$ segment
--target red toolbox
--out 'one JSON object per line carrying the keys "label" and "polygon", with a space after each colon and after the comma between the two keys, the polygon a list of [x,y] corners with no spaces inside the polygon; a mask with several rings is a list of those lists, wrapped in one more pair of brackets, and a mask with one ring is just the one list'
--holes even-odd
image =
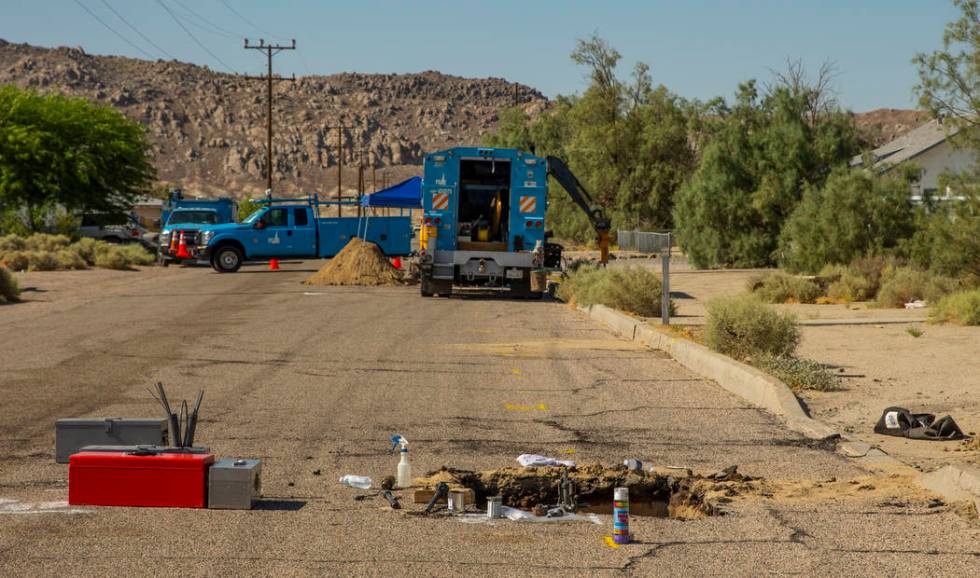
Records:
{"label": "red toolbox", "polygon": [[157,507],[206,508],[208,468],[214,463],[214,454],[170,453],[147,453],[89,452],[84,451],[70,456],[69,469],[69,504],[77,505],[132,506]]}

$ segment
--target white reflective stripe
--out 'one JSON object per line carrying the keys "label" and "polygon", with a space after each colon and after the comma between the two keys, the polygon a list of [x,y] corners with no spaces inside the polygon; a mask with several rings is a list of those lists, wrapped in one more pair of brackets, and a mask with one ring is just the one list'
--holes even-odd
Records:
{"label": "white reflective stripe", "polygon": [[521,196],[519,202],[519,208],[520,212],[525,213],[530,213],[536,211],[536,196]]}
{"label": "white reflective stripe", "polygon": [[432,199],[432,210],[443,210],[448,209],[449,201],[449,193],[434,193]]}

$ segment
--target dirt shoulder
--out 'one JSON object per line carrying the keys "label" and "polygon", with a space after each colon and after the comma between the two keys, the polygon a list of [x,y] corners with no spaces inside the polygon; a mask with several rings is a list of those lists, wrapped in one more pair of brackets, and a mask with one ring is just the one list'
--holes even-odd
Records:
{"label": "dirt shoulder", "polygon": [[[842,381],[842,389],[834,392],[805,391],[800,394],[814,417],[859,440],[876,445],[895,457],[924,469],[932,469],[948,463],[980,464],[980,451],[968,449],[964,443],[916,441],[874,434],[873,427],[887,406],[901,406],[913,411],[953,416],[964,432],[980,432],[980,328],[925,324],[930,310],[879,309],[864,303],[818,305],[806,304],[776,305],[779,309],[795,314],[799,319],[803,338],[799,354],[834,367]],[[691,271],[682,264],[671,277],[671,289],[679,309],[678,324],[703,325],[706,302],[715,297],[742,292],[748,279],[766,270],[708,271]],[[917,338],[908,333],[909,326],[918,329],[923,334]],[[629,260],[625,263],[638,264],[648,260]],[[660,267],[658,260],[649,266]]]}

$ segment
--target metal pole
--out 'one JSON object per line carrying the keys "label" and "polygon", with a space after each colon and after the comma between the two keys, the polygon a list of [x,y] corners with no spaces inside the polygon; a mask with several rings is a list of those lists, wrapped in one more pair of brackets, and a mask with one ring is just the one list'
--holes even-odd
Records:
{"label": "metal pole", "polygon": [[342,207],[341,203],[342,197],[342,169],[343,163],[342,140],[342,133],[343,127],[338,125],[337,130],[338,164],[337,191],[337,200],[338,204],[337,208],[338,212],[338,217],[342,216],[341,211]]}
{"label": "metal pole", "polygon": [[662,300],[662,322],[665,326],[670,324],[670,299],[669,268],[671,248],[671,235],[668,231],[667,238],[666,251],[661,253],[662,267],[662,287],[663,291]]}
{"label": "metal pole", "polygon": [[267,51],[267,133],[267,190],[272,190],[273,180],[272,174],[273,168],[273,160],[272,137],[273,130],[272,125],[272,111],[273,89],[272,64],[273,53],[271,49]]}

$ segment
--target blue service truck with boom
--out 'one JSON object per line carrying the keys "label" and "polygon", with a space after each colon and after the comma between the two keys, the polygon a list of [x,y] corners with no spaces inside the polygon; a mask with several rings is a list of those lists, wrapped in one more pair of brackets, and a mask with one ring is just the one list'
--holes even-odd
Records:
{"label": "blue service truck with boom", "polygon": [[542,296],[545,274],[561,268],[562,246],[547,241],[552,235],[545,230],[545,214],[548,202],[548,177],[554,178],[588,217],[597,234],[601,262],[606,263],[608,256],[610,221],[563,161],[555,156],[541,157],[511,148],[457,147],[431,153],[425,156],[422,187],[423,221],[420,231],[419,266],[421,296],[451,295],[454,286],[508,289],[512,297],[535,298]]}
{"label": "blue service truck with boom", "polygon": [[209,262],[216,271],[224,273],[236,272],[244,262],[279,259],[330,258],[343,249],[352,237],[358,236],[378,245],[384,254],[390,256],[405,256],[411,253],[412,226],[410,216],[374,216],[368,221],[358,217],[320,217],[321,205],[336,205],[336,202],[321,202],[315,195],[305,199],[270,197],[256,201],[265,205],[240,223],[206,225],[199,228],[192,252],[195,258]]}

